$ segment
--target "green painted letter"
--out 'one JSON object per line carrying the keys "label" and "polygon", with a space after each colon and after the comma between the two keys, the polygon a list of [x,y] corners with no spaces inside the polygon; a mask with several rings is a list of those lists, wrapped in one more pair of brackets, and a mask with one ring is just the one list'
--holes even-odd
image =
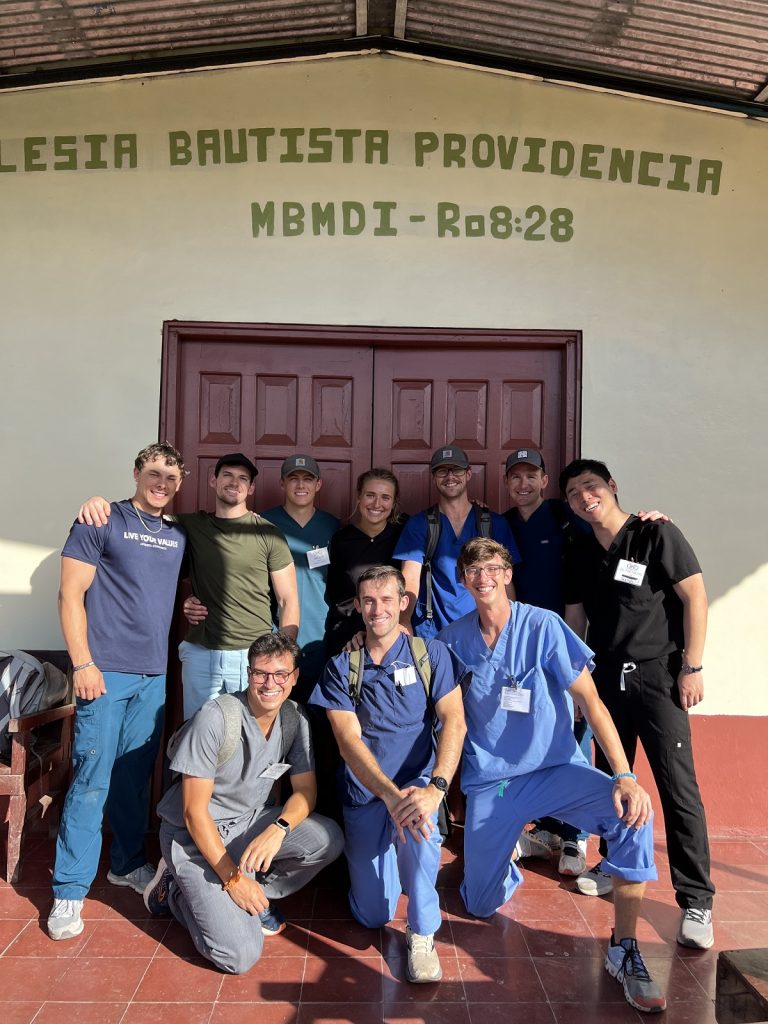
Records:
{"label": "green painted letter", "polygon": [[44,145],[47,141],[47,137],[28,137],[24,139],[24,163],[25,171],[46,171],[47,165],[41,161],[40,147]]}
{"label": "green painted letter", "polygon": [[186,165],[191,162],[191,138],[188,132],[182,131],[173,131],[169,133],[169,161],[171,166]]}
{"label": "green painted letter", "polygon": [[702,193],[707,190],[707,184],[709,184],[711,194],[716,196],[719,192],[722,167],[722,161],[708,160],[700,160],[697,186],[697,192]]}
{"label": "green painted letter", "polygon": [[414,136],[415,158],[416,166],[420,167],[424,166],[426,154],[435,152],[438,147],[438,138],[436,134],[432,132],[416,132]]}
{"label": "green painted letter", "polygon": [[259,203],[255,202],[251,204],[252,218],[252,231],[253,237],[258,237],[263,231],[270,237],[274,235],[274,226],[275,222],[274,205],[274,201],[269,201],[262,207]]}
{"label": "green painted letter", "polygon": [[599,179],[603,178],[602,172],[597,166],[597,159],[604,151],[604,146],[593,144],[585,144],[582,148],[582,152],[580,166],[580,177],[584,178]]}
{"label": "green painted letter", "polygon": [[654,187],[658,187],[661,180],[658,176],[650,174],[649,168],[652,163],[661,163],[663,160],[663,154],[654,152],[641,151],[640,156],[638,170],[638,184]]}

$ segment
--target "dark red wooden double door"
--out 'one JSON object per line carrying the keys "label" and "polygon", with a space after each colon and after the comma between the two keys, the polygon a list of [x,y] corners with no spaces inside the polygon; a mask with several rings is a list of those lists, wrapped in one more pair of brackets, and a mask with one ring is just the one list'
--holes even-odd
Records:
{"label": "dark red wooden double door", "polygon": [[212,493],[207,485],[208,474],[221,454],[240,450],[256,461],[260,471],[252,506],[258,510],[280,502],[279,469],[284,457],[297,452],[311,453],[321,465],[324,482],[322,506],[344,520],[353,504],[356,475],[373,465],[392,468],[401,481],[403,509],[412,513],[430,503],[429,459],[434,448],[453,441],[467,450],[472,466],[471,494],[499,510],[507,507],[502,475],[508,451],[521,445],[541,448],[554,479],[561,464],[576,455],[579,430],[580,338],[575,332],[455,331],[441,330],[170,323],[165,326],[161,436],[173,441],[184,454],[192,474],[179,495],[178,509],[212,508]]}

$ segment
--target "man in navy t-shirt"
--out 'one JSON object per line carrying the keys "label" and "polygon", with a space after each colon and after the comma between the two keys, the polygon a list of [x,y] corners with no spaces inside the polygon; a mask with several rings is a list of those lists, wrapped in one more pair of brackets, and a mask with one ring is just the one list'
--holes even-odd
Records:
{"label": "man in navy t-shirt", "polygon": [[74,692],[77,699],[73,753],[74,775],[64,806],[57,844],[53,880],[54,903],[48,921],[49,936],[57,940],[75,937],[83,931],[82,906],[98,869],[103,812],[108,812],[112,834],[110,883],[142,892],[154,874],[144,850],[150,780],[162,733],[168,637],[177,583],[186,541],[184,530],[163,518],[163,511],[178,490],[185,474],[182,455],[166,442],[145,447],[134,461],[135,494],[131,499],[112,503],[108,524],[101,528],[75,523],[63,548],[59,602],[61,628],[73,666]]}

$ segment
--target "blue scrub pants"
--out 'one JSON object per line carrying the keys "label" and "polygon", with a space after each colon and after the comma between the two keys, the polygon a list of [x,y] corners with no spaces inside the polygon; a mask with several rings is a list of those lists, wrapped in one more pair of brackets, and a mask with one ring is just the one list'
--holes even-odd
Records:
{"label": "blue scrub pants", "polygon": [[73,779],[65,800],[57,842],[53,879],[53,893],[56,898],[84,899],[98,870],[103,813],[106,808],[112,832],[111,869],[115,874],[124,875],[146,863],[144,837],[147,826],[150,782],[161,738],[165,697],[165,676],[104,672],[107,693],[91,701],[78,699],[75,716],[73,751]]}
{"label": "blue scrub pants", "polygon": [[[537,822],[538,827],[546,830],[560,837],[562,843],[575,843],[579,841],[588,839],[590,833],[577,829],[572,825],[547,816]],[[586,718],[582,717],[579,721],[574,721],[574,735],[581,751],[588,763],[593,764],[593,756],[592,745],[593,733],[587,722]],[[566,691],[567,698],[572,708],[572,699]]]}
{"label": "blue scrub pants", "polygon": [[480,918],[489,917],[510,898],[523,879],[511,856],[516,840],[527,822],[546,815],[569,821],[590,833],[600,835],[607,842],[607,854],[601,870],[630,882],[641,882],[658,878],[654,862],[652,822],[639,829],[629,828],[617,817],[612,798],[613,784],[608,776],[587,764],[579,763],[546,768],[522,776],[473,788],[468,791],[464,849],[465,875],[461,888],[462,897],[469,912]]}
{"label": "blue scrub pants", "polygon": [[407,922],[413,932],[430,936],[439,928],[442,919],[436,885],[442,840],[437,825],[437,815],[431,819],[434,829],[429,839],[417,843],[408,832],[404,843],[398,840],[395,826],[384,803],[378,799],[360,807],[344,807],[345,847],[351,882],[349,900],[353,916],[366,927],[379,927],[394,919],[401,891],[408,896]]}
{"label": "blue scrub pants", "polygon": [[248,650],[218,650],[210,649],[183,640],[177,649],[182,666],[183,710],[185,720],[191,718],[202,705],[222,693],[235,693],[247,688]]}

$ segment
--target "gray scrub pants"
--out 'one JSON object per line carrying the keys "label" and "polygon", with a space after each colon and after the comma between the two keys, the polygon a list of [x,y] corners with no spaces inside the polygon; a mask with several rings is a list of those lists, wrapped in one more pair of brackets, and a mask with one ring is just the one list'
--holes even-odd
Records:
{"label": "gray scrub pants", "polygon": [[[176,881],[170,887],[169,904],[175,918],[187,928],[198,952],[226,973],[240,974],[250,969],[261,956],[264,938],[259,918],[241,909],[223,889],[219,877],[203,857],[186,829],[173,826],[163,820],[160,831],[161,852]],[[339,857],[343,848],[343,834],[334,821],[313,813],[286,836],[262,887],[270,900],[281,898],[299,890],[323,868]],[[271,807],[232,823],[219,823],[218,829],[229,855],[238,864],[247,845],[281,814],[281,807]]]}

